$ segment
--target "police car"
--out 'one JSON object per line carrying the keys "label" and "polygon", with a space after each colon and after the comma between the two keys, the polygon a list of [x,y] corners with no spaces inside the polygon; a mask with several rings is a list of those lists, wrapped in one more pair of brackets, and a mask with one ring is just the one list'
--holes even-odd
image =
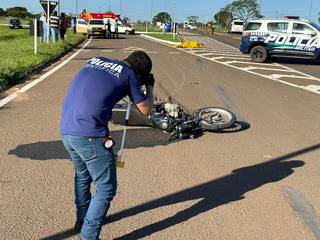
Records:
{"label": "police car", "polygon": [[243,53],[249,54],[253,62],[261,63],[266,61],[267,59],[271,59],[284,57],[289,58],[298,58],[315,59],[320,57],[320,27],[316,24],[307,20],[300,20],[299,17],[288,16],[283,19],[259,19],[250,21],[246,27],[242,35],[242,40],[240,46],[240,51]]}

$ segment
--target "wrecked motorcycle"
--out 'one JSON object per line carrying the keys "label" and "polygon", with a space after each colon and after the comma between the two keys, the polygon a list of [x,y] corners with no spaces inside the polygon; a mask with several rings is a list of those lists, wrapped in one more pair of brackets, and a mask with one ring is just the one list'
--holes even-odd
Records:
{"label": "wrecked motorcycle", "polygon": [[[231,127],[235,123],[236,119],[235,115],[231,111],[217,107],[208,107],[200,109],[196,109],[192,114],[187,114],[178,103],[173,103],[170,96],[167,101],[157,99],[154,103],[152,113],[148,116],[143,116],[133,104],[128,108],[128,104],[132,103],[125,98],[115,105],[112,111],[112,117],[111,121],[115,124],[120,124],[130,126],[150,126],[171,134],[167,141],[177,138],[184,139],[192,138],[191,139],[195,138],[195,134],[197,130],[208,131],[217,131]],[[126,116],[127,108],[130,112],[130,117],[126,120]]]}

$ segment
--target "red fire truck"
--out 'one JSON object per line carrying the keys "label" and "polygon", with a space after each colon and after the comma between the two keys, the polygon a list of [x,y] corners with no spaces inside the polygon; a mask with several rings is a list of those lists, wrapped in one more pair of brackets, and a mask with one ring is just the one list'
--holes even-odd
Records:
{"label": "red fire truck", "polygon": [[77,32],[81,33],[85,35],[86,35],[88,30],[87,31],[89,21],[92,19],[103,19],[105,25],[108,19],[109,20],[110,20],[111,26],[111,30],[113,33],[115,26],[114,28],[114,24],[115,20],[117,20],[118,28],[118,32],[120,33],[129,34],[133,34],[135,33],[135,29],[130,27],[129,25],[122,21],[123,20],[119,17],[120,16],[110,12],[106,13],[83,13],[85,12],[81,13],[80,19],[77,19],[77,23],[76,28],[77,26]]}
{"label": "red fire truck", "polygon": [[110,12],[106,13],[83,13],[85,12],[81,13],[81,17],[79,18],[83,19],[87,22],[91,19],[113,19],[113,20],[117,19],[119,23],[124,25],[129,26],[129,25],[123,22],[119,16],[115,14]]}

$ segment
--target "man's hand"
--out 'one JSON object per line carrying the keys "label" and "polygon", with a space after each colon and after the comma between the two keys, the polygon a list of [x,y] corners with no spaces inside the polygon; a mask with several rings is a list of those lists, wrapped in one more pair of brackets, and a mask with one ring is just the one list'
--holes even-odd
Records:
{"label": "man's hand", "polygon": [[154,85],[155,80],[152,73],[151,73],[147,76],[139,78],[141,79],[141,84],[146,86],[144,87],[147,87],[149,85],[153,87]]}
{"label": "man's hand", "polygon": [[146,84],[146,88],[148,86],[152,86],[153,89],[155,81],[155,80],[152,73],[150,73],[147,80]]}

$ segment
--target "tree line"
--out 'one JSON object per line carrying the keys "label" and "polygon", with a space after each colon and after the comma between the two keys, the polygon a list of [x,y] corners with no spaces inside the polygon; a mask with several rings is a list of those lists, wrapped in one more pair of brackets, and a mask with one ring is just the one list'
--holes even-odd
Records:
{"label": "tree line", "polygon": [[[261,18],[265,17],[261,13],[261,8],[259,2],[257,2],[262,0],[236,0],[222,8],[213,16],[211,21],[209,21],[205,24],[209,23],[213,24],[224,25],[227,18],[237,18],[242,20],[246,23],[252,19]],[[31,18],[40,18],[40,13],[35,14],[28,12],[27,8],[23,7],[12,7],[6,9],[0,8],[0,17],[13,17],[22,19]],[[161,12],[153,17],[152,22],[154,25],[158,22],[167,23],[172,21],[171,15],[166,12]],[[187,16],[187,20],[197,23],[201,22],[198,16],[192,15],[188,17]],[[131,23],[131,19],[128,17],[123,17],[122,20],[127,23]],[[145,21],[137,20],[136,24],[145,24],[150,22],[146,20]],[[68,19],[70,19],[76,15],[70,13],[66,14]],[[318,16],[318,21],[320,24],[320,10]],[[85,8],[83,11],[85,12]]]}
{"label": "tree line", "polygon": [[[213,16],[212,15],[212,20],[211,20],[204,24],[206,24],[210,23],[211,24],[225,25],[226,19],[231,18],[237,18],[243,20],[245,24],[252,19],[263,18],[265,17],[261,14],[261,8],[260,6],[261,0],[236,0],[222,8]],[[201,23],[201,18],[199,22],[199,16],[192,15],[192,16],[187,17],[187,20],[192,22]],[[318,21],[320,24],[320,12],[319,10],[318,17]]]}

